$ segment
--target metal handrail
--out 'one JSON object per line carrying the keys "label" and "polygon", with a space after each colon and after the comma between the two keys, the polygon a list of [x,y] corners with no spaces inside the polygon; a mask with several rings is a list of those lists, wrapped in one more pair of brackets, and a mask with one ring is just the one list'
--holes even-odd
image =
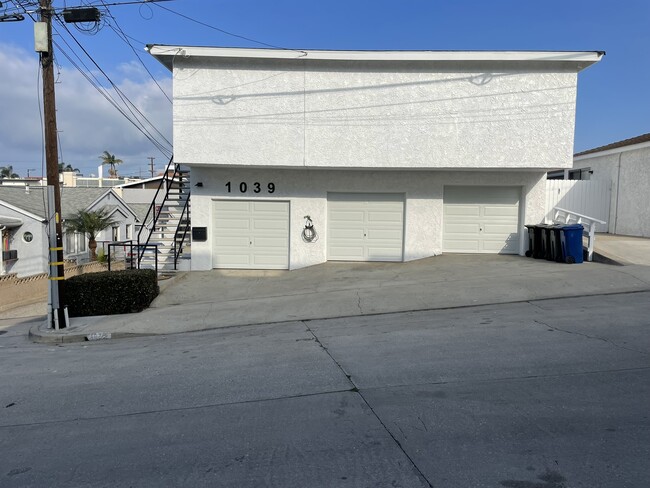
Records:
{"label": "metal handrail", "polygon": [[[137,241],[139,246],[144,244],[145,248],[142,251],[138,250],[138,266],[146,248],[149,243],[152,234],[155,229],[162,209],[162,204],[158,211],[155,210],[157,203],[158,197],[164,184],[169,181],[174,182],[177,175],[180,175],[179,168],[180,165],[173,163],[173,156],[172,156],[166,168],[150,207],[143,221],[143,224],[138,232]],[[141,244],[141,235],[146,226],[147,221],[153,210],[153,217],[152,226],[148,234],[145,243]],[[171,185],[167,183],[163,202],[167,199]],[[173,164],[174,165],[173,172],[171,179],[169,178],[169,174]]]}
{"label": "metal handrail", "polygon": [[178,238],[180,231],[180,226],[182,225],[184,217],[187,213],[187,217],[189,217],[189,211],[190,193],[188,193],[187,198],[184,205],[174,237],[174,269],[177,270],[177,262],[180,255],[182,251],[182,247],[188,231],[189,225],[189,221],[184,225],[185,229],[180,239],[180,242],[178,242]]}

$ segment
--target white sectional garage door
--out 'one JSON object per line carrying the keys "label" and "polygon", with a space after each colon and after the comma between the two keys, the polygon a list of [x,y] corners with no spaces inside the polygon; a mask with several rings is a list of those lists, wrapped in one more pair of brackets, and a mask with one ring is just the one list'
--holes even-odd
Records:
{"label": "white sectional garage door", "polygon": [[494,253],[515,254],[519,252],[519,203],[521,192],[519,187],[448,186],[444,188],[443,243],[443,252],[474,253]]}
{"label": "white sectional garage door", "polygon": [[289,202],[250,201],[230,200],[228,201],[215,201],[213,207],[213,268],[260,269],[288,269],[289,259]]}
{"label": "white sectional garage door", "polygon": [[328,193],[328,259],[347,261],[403,261],[403,240],[404,198],[403,194],[376,194],[360,193],[356,194]]}

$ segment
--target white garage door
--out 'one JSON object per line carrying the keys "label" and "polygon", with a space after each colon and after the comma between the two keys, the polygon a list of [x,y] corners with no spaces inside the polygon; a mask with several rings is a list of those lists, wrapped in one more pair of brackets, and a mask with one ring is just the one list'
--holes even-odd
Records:
{"label": "white garage door", "polygon": [[443,252],[476,253],[494,253],[515,254],[519,252],[519,203],[521,191],[519,187],[509,187],[449,186],[444,188],[443,245]]}
{"label": "white garage door", "polygon": [[262,269],[288,269],[289,249],[289,202],[247,201],[231,200],[229,201],[215,201],[213,207],[213,268]]}
{"label": "white garage door", "polygon": [[355,194],[329,193],[328,198],[328,259],[348,261],[402,261],[404,206],[404,196],[400,194],[371,194],[363,193]]}

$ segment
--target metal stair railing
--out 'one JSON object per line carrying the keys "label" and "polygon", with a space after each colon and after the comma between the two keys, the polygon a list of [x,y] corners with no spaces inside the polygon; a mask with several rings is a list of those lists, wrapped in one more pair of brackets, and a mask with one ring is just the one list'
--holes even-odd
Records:
{"label": "metal stair railing", "polygon": [[[173,183],[178,182],[180,187],[182,184],[182,173],[180,170],[180,165],[173,162],[173,155],[166,168],[155,195],[145,217],[137,237],[138,247],[137,264],[140,269],[140,263],[145,252],[148,247],[152,235],[155,231],[162,210],[169,197],[170,191],[173,187]],[[158,197],[164,190],[164,196],[160,205],[157,204]],[[189,202],[190,194],[188,191],[183,213]],[[153,216],[150,228],[148,228],[146,224],[150,216]],[[178,233],[182,220],[179,220],[175,235]],[[149,232],[146,235],[146,241],[142,242],[144,239],[143,232],[145,229]],[[174,262],[174,268],[176,268],[176,256]],[[187,233],[186,231],[183,236],[183,240]],[[182,242],[178,249],[182,248]]]}
{"label": "metal stair railing", "polygon": [[[182,251],[184,242],[190,226],[190,208],[189,204],[190,200],[189,192],[178,223],[173,242],[174,262],[174,268],[176,271],[177,267],[178,259]],[[185,227],[184,228],[181,236],[181,226]]]}

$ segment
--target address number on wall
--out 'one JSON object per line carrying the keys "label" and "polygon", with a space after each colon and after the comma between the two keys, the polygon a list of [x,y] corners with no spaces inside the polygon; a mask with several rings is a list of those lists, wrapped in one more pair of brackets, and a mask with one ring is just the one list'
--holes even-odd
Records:
{"label": "address number on wall", "polygon": [[239,190],[240,193],[246,193],[250,190],[254,193],[260,193],[264,190],[270,194],[274,193],[275,189],[275,184],[271,182],[269,183],[263,188],[263,183],[255,182],[250,185],[246,182],[240,182],[238,186],[235,184],[233,185],[230,181],[225,184],[228,193]]}

